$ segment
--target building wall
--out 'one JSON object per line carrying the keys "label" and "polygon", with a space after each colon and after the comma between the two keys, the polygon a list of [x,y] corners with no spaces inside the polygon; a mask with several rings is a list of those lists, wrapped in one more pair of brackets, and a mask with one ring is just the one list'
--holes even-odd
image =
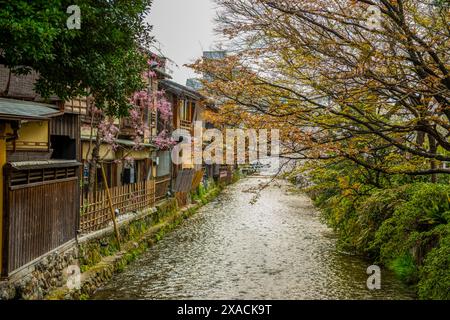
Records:
{"label": "building wall", "polygon": [[6,223],[8,239],[5,244],[7,251],[4,255],[8,263],[4,265],[3,274],[7,275],[52,250],[76,238],[77,220],[79,212],[79,189],[78,176],[51,182],[45,182],[17,187],[9,187],[6,193],[5,205]]}
{"label": "building wall", "polygon": [[[0,171],[0,275],[3,263],[3,226],[3,218],[4,214],[3,213],[4,191],[5,186],[4,185],[4,176]],[[5,126],[3,123],[0,127],[0,164],[0,170],[2,171],[5,164],[7,160],[6,143],[4,136],[4,132]]]}
{"label": "building wall", "polygon": [[[100,146],[99,155],[101,159],[108,160],[115,160],[116,158],[115,152],[110,145],[106,144],[101,144]],[[92,141],[92,145],[90,149],[89,148],[90,143],[86,141],[82,141],[82,159],[85,160],[90,159],[91,157],[93,146],[94,148],[95,141]]]}
{"label": "building wall", "polygon": [[[16,141],[16,150],[26,151],[29,150],[40,150],[47,151],[49,148],[49,142],[48,138],[49,130],[49,125],[48,121],[31,121],[27,122],[23,122],[18,132],[18,138]],[[6,127],[6,134],[13,134],[13,131],[9,122]],[[8,141],[7,148],[9,151],[13,150],[13,143]]]}

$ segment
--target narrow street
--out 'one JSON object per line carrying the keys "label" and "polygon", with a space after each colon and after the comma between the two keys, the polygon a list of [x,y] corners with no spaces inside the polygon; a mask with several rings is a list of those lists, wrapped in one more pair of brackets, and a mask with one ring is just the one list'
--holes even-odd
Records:
{"label": "narrow street", "polygon": [[250,203],[255,194],[248,190],[266,181],[267,177],[250,177],[230,186],[214,201],[205,206],[176,230],[168,235],[120,274],[114,276],[108,285],[100,289],[93,295],[92,299],[412,299],[415,295],[386,270],[382,270],[382,290],[369,291],[366,287],[366,270],[370,263],[356,257],[336,252],[334,233],[319,221],[318,214],[309,199],[295,191],[286,182],[278,182],[264,190],[255,204]]}

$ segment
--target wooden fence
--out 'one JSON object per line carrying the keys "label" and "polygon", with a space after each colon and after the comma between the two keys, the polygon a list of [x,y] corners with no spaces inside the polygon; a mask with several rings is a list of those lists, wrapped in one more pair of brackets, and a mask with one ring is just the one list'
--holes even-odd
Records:
{"label": "wooden fence", "polygon": [[170,183],[171,178],[169,174],[165,176],[157,177],[155,183],[155,200],[157,201],[162,199],[166,197]]}
{"label": "wooden fence", "polygon": [[194,169],[184,169],[180,171],[179,171],[176,178],[174,188],[175,192],[190,192],[192,187],[192,182],[194,177],[195,171]]}
{"label": "wooden fence", "polygon": [[218,179],[219,183],[225,183],[227,184],[232,182],[233,174],[232,168],[228,166],[221,166],[219,175]]}
{"label": "wooden fence", "polygon": [[196,170],[191,169],[187,170],[182,170],[178,178],[177,176],[176,189],[181,191],[175,192],[175,197],[179,206],[181,207],[187,205],[189,197],[189,193],[199,187],[202,180],[204,174],[203,170]]}
{"label": "wooden fence", "polygon": [[77,199],[79,192],[79,185],[76,167],[71,168],[24,170],[9,170],[6,174],[6,184],[3,223],[3,257],[2,276],[7,276],[37,258],[76,238],[76,229],[79,206]]}
{"label": "wooden fence", "polygon": [[[118,209],[120,214],[141,211],[153,207],[155,203],[155,180],[149,180],[147,181],[110,188],[111,196],[114,210]],[[85,233],[99,230],[108,226],[111,221],[111,213],[106,190],[102,190],[94,193],[89,193],[87,198],[82,199],[81,207],[80,226],[80,232]]]}
{"label": "wooden fence", "polygon": [[197,189],[200,185],[201,182],[203,178],[204,172],[203,170],[199,170],[194,173],[193,181],[192,179],[191,191]]}
{"label": "wooden fence", "polygon": [[187,205],[188,203],[188,193],[186,192],[176,192],[175,194],[175,198],[179,207],[182,207]]}

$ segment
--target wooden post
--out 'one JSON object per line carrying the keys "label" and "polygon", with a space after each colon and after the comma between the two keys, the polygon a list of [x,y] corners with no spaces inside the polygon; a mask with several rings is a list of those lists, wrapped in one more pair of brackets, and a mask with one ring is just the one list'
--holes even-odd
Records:
{"label": "wooden post", "polygon": [[103,180],[105,187],[108,199],[110,209],[111,213],[111,217],[113,222],[114,227],[119,250],[121,250],[120,238],[120,234],[118,228],[114,210],[111,196],[104,168],[103,163],[101,165]]}
{"label": "wooden post", "polygon": [[7,244],[3,244],[4,237],[3,236],[3,223],[4,223],[3,219],[5,212],[4,207],[5,209],[4,200],[5,200],[3,196],[4,190],[4,177],[3,168],[6,163],[6,141],[5,136],[6,126],[3,122],[0,126],[0,275],[3,274],[2,269],[3,263],[2,259],[3,255],[3,245],[7,246]]}

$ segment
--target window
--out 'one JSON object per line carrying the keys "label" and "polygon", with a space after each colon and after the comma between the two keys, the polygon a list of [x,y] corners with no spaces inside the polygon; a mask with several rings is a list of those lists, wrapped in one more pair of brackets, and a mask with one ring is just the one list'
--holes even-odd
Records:
{"label": "window", "polygon": [[55,135],[51,135],[50,138],[51,143],[51,147],[53,151],[51,158],[53,159],[76,160],[76,140],[66,136]]}
{"label": "window", "polygon": [[181,120],[190,121],[190,114],[189,110],[190,106],[190,102],[186,100],[182,100],[181,102],[180,100],[180,118]]}
{"label": "window", "polygon": [[11,172],[10,181],[10,186],[18,186],[25,185],[33,183],[41,183],[58,180],[77,177],[76,167],[64,167],[60,168],[49,168],[39,169],[19,170]]}
{"label": "window", "polygon": [[171,152],[169,151],[158,151],[157,155],[159,159],[158,164],[156,168],[156,176],[159,177],[169,175],[170,173],[171,157],[170,159]]}
{"label": "window", "polygon": [[134,163],[131,163],[124,167],[122,174],[122,184],[132,184],[136,182],[136,172]]}

